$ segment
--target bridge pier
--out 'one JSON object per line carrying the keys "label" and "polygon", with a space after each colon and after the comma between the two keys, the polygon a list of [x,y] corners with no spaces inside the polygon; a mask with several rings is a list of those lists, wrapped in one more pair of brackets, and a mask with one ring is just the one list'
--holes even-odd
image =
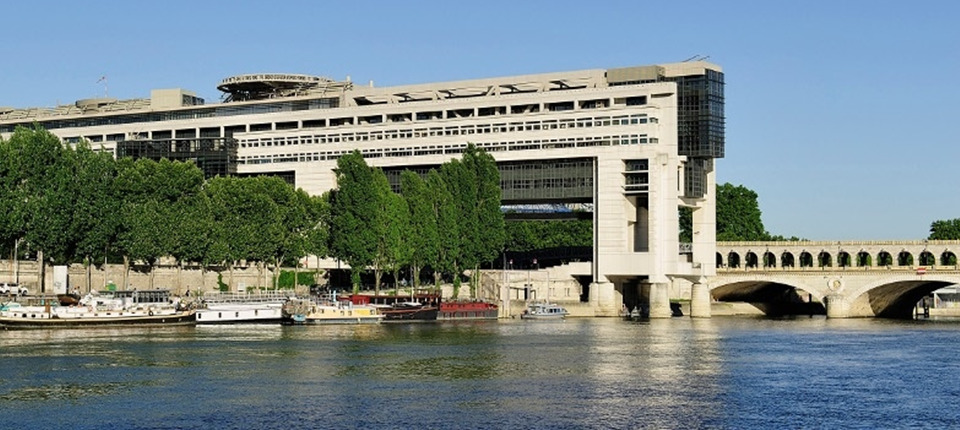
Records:
{"label": "bridge pier", "polygon": [[672,315],[669,298],[669,284],[661,282],[651,282],[645,284],[649,289],[648,304],[649,314],[649,318],[670,318]]}
{"label": "bridge pier", "polygon": [[711,297],[709,287],[703,283],[697,282],[692,284],[691,293],[691,306],[690,311],[693,318],[711,318]]}
{"label": "bridge pier", "polygon": [[844,296],[840,294],[831,294],[826,297],[825,303],[826,313],[828,318],[848,318],[850,313],[850,304]]}

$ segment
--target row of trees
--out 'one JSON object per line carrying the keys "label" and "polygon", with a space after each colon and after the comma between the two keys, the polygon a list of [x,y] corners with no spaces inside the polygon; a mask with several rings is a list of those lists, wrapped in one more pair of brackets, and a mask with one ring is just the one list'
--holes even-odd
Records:
{"label": "row of trees", "polygon": [[66,146],[55,136],[41,129],[18,128],[7,141],[0,140],[0,244],[9,251],[19,249],[36,256],[41,265],[83,263],[88,269],[92,266],[122,259],[127,273],[132,261],[140,262],[152,269],[163,256],[175,258],[180,268],[187,262],[232,268],[232,263],[243,260],[262,266],[269,263],[279,264],[286,258],[324,251],[326,232],[319,221],[325,204],[321,199],[292,188],[281,179],[268,177],[217,177],[205,182],[202,172],[192,163],[126,158],[115,160],[109,154],[93,151],[88,145]]}
{"label": "row of trees", "polygon": [[[422,270],[431,268],[437,286],[444,274],[452,276],[455,297],[460,290],[460,273],[469,268],[478,275],[481,263],[493,261],[503,249],[505,238],[498,170],[493,157],[469,144],[460,161],[454,159],[429,172],[425,178],[411,171],[404,171],[400,178],[401,193],[393,193],[384,171],[368,166],[357,151],[339,158],[336,173],[338,189],[329,192],[327,199],[330,204],[330,254],[345,261],[352,267],[373,267],[375,289],[379,289],[382,272],[390,272],[397,281],[401,269],[409,268],[414,287],[418,287]],[[470,276],[471,295],[475,295],[480,276]],[[352,280],[355,290],[360,282],[359,271],[351,271]]]}
{"label": "row of trees", "polygon": [[[164,256],[177,260],[179,269],[188,263],[230,271],[239,260],[258,265],[261,270],[271,263],[274,267],[310,255],[339,258],[354,268],[373,267],[379,289],[381,273],[411,268],[417,283],[421,269],[431,267],[438,283],[443,275],[452,275],[457,286],[461,272],[496,258],[504,243],[503,217],[500,211],[499,173],[492,157],[470,145],[461,160],[452,160],[423,178],[409,171],[402,174],[403,194],[393,193],[382,170],[368,167],[358,151],[340,158],[336,172],[338,189],[320,196],[311,196],[276,177],[217,177],[205,181],[202,172],[192,163],[123,158],[116,160],[83,144],[71,147],[43,129],[18,128],[7,141],[0,139],[0,248],[35,255],[41,265],[83,263],[88,269],[88,284],[91,266],[122,260],[125,266],[124,286],[131,262],[140,262],[151,270]],[[355,291],[359,286],[360,270],[352,270]]]}

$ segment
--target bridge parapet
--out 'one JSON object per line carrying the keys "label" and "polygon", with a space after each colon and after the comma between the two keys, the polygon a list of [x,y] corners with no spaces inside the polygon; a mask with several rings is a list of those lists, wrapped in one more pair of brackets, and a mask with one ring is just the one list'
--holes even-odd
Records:
{"label": "bridge parapet", "polygon": [[717,242],[716,264],[719,271],[732,268],[820,268],[903,267],[911,270],[920,267],[957,266],[960,253],[960,240],[918,240],[914,241],[785,241],[763,242]]}

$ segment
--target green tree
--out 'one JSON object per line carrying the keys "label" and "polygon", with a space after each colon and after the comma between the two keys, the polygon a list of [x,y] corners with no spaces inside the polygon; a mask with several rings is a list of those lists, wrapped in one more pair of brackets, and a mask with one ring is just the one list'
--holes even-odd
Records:
{"label": "green tree", "polygon": [[717,186],[717,213],[716,217],[717,227],[716,237],[718,241],[759,241],[766,240],[768,236],[761,219],[761,212],[757,201],[758,197],[757,193],[745,187],[725,183]]}
{"label": "green tree", "polygon": [[360,272],[373,263],[377,248],[377,230],[371,227],[376,225],[377,219],[378,200],[373,178],[374,172],[364,161],[359,151],[356,150],[338,159],[336,173],[337,191],[331,194],[330,241],[330,251],[333,256],[346,262],[351,268],[351,276],[354,292],[360,291]]}
{"label": "green tree", "polygon": [[465,268],[472,268],[479,264],[480,258],[480,244],[478,239],[480,229],[477,209],[478,201],[476,172],[459,160],[453,159],[441,166],[440,172],[444,179],[447,189],[451,196],[456,213],[458,227],[455,231],[458,235],[458,251],[453,254],[453,298],[459,297],[460,276]]}
{"label": "green tree", "polygon": [[476,214],[477,227],[471,240],[474,244],[473,275],[471,279],[471,297],[476,298],[480,280],[480,263],[489,262],[496,258],[503,249],[506,238],[503,213],[501,209],[501,194],[499,170],[494,158],[484,151],[477,149],[473,144],[469,144],[463,156],[464,167],[470,170],[474,179],[476,202],[473,210]]}
{"label": "green tree", "polygon": [[930,228],[930,233],[928,237],[929,240],[960,240],[960,218],[956,218],[954,219],[932,221]]}
{"label": "green tree", "polygon": [[17,236],[37,253],[37,259],[40,266],[38,283],[42,292],[45,283],[43,278],[45,264],[49,261],[68,263],[73,253],[73,232],[71,228],[75,199],[73,192],[75,159],[68,154],[69,150],[56,136],[38,127],[32,129],[18,127],[7,142],[9,159],[6,172],[12,175],[11,212],[8,218],[11,222],[7,236]]}
{"label": "green tree", "polygon": [[432,260],[431,256],[435,256],[439,253],[440,241],[440,234],[430,195],[425,181],[417,174],[406,169],[401,175],[401,190],[409,212],[410,225],[408,239],[411,250],[410,258],[411,274],[414,288],[419,287],[419,280],[422,269]]}
{"label": "green tree", "polygon": [[460,234],[457,230],[461,227],[457,207],[443,177],[437,170],[431,170],[427,176],[426,183],[427,195],[429,196],[432,215],[437,224],[437,230],[441,238],[436,249],[436,254],[431,256],[426,264],[433,269],[435,286],[438,290],[443,274],[453,274],[460,249]]}
{"label": "green tree", "polygon": [[383,267],[392,273],[394,280],[394,288],[399,289],[399,270],[410,263],[412,252],[410,241],[411,229],[410,213],[406,201],[398,194],[391,192],[387,196],[387,204],[385,205],[386,225],[383,238],[385,242],[386,256]]}
{"label": "green tree", "polygon": [[82,260],[85,268],[87,285],[92,287],[92,277],[91,268],[99,263],[106,263],[106,259],[116,241],[120,216],[120,199],[117,193],[116,183],[117,171],[116,162],[108,152],[93,152],[87,144],[78,144],[73,153],[76,158],[75,184],[79,184],[74,189],[75,199],[71,230],[75,235],[75,249],[76,257]]}

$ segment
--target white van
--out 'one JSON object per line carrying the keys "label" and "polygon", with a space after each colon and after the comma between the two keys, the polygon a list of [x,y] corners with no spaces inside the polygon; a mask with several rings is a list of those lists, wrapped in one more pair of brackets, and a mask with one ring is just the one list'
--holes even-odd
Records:
{"label": "white van", "polygon": [[28,291],[26,287],[21,286],[16,283],[11,283],[5,282],[0,284],[0,295],[27,295]]}

